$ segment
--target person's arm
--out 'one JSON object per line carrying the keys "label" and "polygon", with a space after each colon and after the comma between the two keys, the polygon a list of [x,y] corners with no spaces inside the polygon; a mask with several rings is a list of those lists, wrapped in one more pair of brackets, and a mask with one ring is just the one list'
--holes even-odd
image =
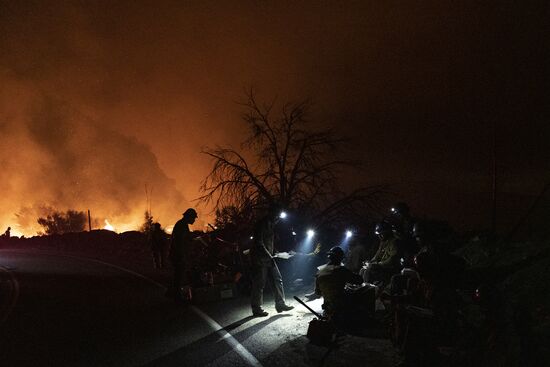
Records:
{"label": "person's arm", "polygon": [[357,284],[362,284],[363,282],[363,278],[359,275],[346,268],[342,268],[345,269],[346,283]]}
{"label": "person's arm", "polygon": [[179,234],[181,238],[180,241],[181,243],[185,244],[185,246],[189,245],[192,239],[192,234],[187,225],[186,225],[181,229],[181,233]]}
{"label": "person's arm", "polygon": [[316,275],[315,290],[316,291],[314,291],[316,295],[321,296],[322,296],[321,290],[319,286],[319,281],[317,276]]}
{"label": "person's arm", "polygon": [[382,242],[380,242],[380,243],[377,250],[375,254],[369,262],[372,263],[378,262],[379,259],[381,255],[382,249]]}
{"label": "person's arm", "polygon": [[305,295],[306,300],[309,302],[319,298],[322,297],[321,291],[319,285],[318,278],[316,275],[315,286],[314,290],[312,293],[308,294]]}

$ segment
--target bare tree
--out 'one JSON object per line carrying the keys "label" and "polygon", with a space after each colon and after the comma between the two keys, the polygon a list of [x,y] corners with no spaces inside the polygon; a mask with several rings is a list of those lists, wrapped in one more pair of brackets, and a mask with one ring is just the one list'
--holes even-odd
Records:
{"label": "bare tree", "polygon": [[249,130],[249,137],[242,143],[240,151],[230,148],[204,148],[203,153],[209,155],[213,161],[213,167],[201,186],[202,196],[197,200],[214,205],[217,210],[229,205],[240,209],[264,207],[276,203],[288,208],[293,208],[310,214],[319,221],[334,216],[338,213],[356,211],[360,208],[376,209],[377,201],[385,191],[383,187],[361,188],[347,195],[338,187],[338,177],[344,167],[358,167],[357,163],[340,158],[340,149],[346,142],[331,130],[313,130],[309,128],[307,119],[310,106],[309,100],[285,104],[276,115],[274,111],[275,103],[260,105],[251,90],[243,104],[245,111],[242,117]]}

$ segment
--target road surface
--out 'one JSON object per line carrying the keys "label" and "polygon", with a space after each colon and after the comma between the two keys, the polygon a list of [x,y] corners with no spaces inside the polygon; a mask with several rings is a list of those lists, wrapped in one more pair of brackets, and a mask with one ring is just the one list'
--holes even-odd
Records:
{"label": "road surface", "polygon": [[[276,314],[272,302],[266,301],[269,318],[251,318],[247,298],[240,298],[190,307],[178,306],[164,296],[165,289],[162,285],[142,275],[115,265],[75,256],[28,251],[0,250],[0,366],[146,366],[150,367],[185,366],[235,366],[308,365],[325,352],[306,345],[304,334],[311,316],[297,305],[296,309],[288,313]],[[376,361],[388,359],[375,347],[373,351]]]}

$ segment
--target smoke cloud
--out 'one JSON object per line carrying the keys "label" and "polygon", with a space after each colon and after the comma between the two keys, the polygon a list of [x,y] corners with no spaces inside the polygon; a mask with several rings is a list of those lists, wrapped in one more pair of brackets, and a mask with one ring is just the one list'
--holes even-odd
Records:
{"label": "smoke cloud", "polygon": [[[164,225],[172,225],[199,194],[198,189],[211,164],[200,152],[202,146],[237,146],[244,138],[238,102],[245,87],[256,86],[261,100],[269,102],[275,96],[278,102],[307,98],[315,102],[311,126],[330,126],[343,136],[351,136],[350,159],[364,159],[369,172],[343,177],[343,184],[350,187],[381,183],[402,184],[404,200],[416,191],[423,197],[409,204],[430,215],[447,218],[466,192],[485,193],[491,192],[493,143],[496,134],[500,191],[536,194],[549,179],[548,117],[545,32],[547,25],[547,2],[493,4],[434,0],[418,3],[367,1],[348,2],[214,1],[100,1],[78,2],[1,0],[0,6],[0,227],[14,224],[16,212],[33,224],[35,213],[45,206],[83,210],[90,208],[94,217],[119,218],[119,224],[139,222],[146,207],[145,184],[152,188],[153,215]],[[453,195],[444,192],[445,201],[430,199],[434,191],[448,186]],[[199,208],[199,218],[206,221],[211,208]],[[473,221],[465,209],[456,222]],[[490,194],[487,200],[476,212],[490,209]]]}
{"label": "smoke cloud", "polygon": [[151,195],[151,204],[154,217],[159,220],[173,219],[185,204],[182,194],[175,188],[175,181],[167,176],[160,167],[155,156],[148,147],[134,138],[124,135],[90,119],[61,100],[45,93],[35,92],[28,84],[11,81],[9,88],[3,88],[0,97],[0,126],[3,141],[0,150],[2,172],[0,204],[1,209],[0,222],[5,225],[13,224],[15,233],[33,234],[39,229],[35,219],[47,212],[52,207],[58,210],[74,209],[83,211],[90,209],[94,218],[108,219],[119,230],[136,229],[147,207],[146,186]]}

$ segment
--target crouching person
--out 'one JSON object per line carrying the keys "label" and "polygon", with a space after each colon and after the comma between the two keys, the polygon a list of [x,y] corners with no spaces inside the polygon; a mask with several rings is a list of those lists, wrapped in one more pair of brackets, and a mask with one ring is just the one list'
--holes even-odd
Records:
{"label": "crouching person", "polygon": [[344,251],[337,246],[330,249],[327,255],[327,264],[320,267],[316,277],[315,293],[307,296],[310,299],[322,296],[324,299],[323,308],[325,316],[336,324],[336,326],[344,330],[349,330],[361,315],[356,312],[362,305],[356,303],[356,298],[350,293],[346,292],[346,284],[353,284],[360,285],[363,281],[362,277],[352,272],[343,265]]}

